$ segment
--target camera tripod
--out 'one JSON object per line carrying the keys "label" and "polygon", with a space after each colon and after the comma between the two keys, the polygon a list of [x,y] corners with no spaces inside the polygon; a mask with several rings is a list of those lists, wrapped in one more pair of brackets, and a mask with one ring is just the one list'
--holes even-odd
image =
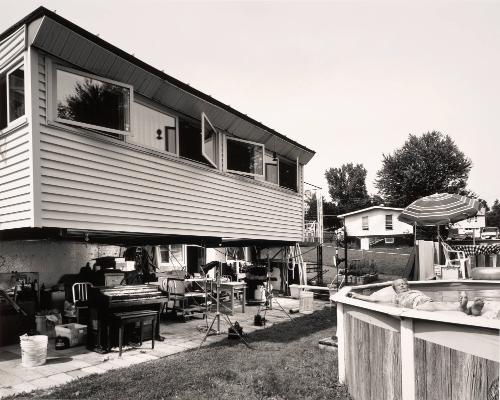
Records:
{"label": "camera tripod", "polygon": [[269,279],[269,272],[267,275],[266,283],[263,287],[265,292],[265,301],[263,305],[260,305],[256,315],[260,315],[263,310],[264,312],[263,320],[265,324],[265,317],[268,310],[273,310],[273,300],[278,306],[280,311],[282,311],[291,321],[295,323],[294,319],[290,315],[274,297],[271,287],[270,278]]}
{"label": "camera tripod", "polygon": [[[253,349],[245,339],[241,335],[238,329],[236,328],[227,315],[220,312],[220,288],[222,272],[222,263],[219,262],[216,273],[216,295],[215,299],[211,293],[210,296],[215,301],[216,305],[216,312],[202,340],[199,345],[197,350],[199,350],[206,340],[210,334],[214,334],[218,335],[221,334],[220,327],[221,315],[224,317],[225,321],[232,330],[232,331],[236,333],[239,338],[248,348]],[[213,331],[213,327],[216,322],[217,329]]]}

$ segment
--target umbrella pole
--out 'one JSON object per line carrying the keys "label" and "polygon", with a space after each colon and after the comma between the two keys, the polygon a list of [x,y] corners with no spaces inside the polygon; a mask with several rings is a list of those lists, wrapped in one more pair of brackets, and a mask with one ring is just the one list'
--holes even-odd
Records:
{"label": "umbrella pole", "polygon": [[417,233],[417,228],[416,230],[417,225],[415,221],[414,226],[414,241],[415,261],[415,268],[413,276],[417,281],[419,278],[419,256],[418,252]]}
{"label": "umbrella pole", "polygon": [[437,225],[437,236],[438,240],[437,257],[437,264],[441,265],[441,258],[440,254],[441,244],[440,227],[441,226]]}

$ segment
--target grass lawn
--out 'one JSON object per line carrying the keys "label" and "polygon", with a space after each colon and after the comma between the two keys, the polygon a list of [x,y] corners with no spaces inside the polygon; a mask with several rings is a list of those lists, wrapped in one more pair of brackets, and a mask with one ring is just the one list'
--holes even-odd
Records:
{"label": "grass lawn", "polygon": [[246,337],[253,349],[247,348],[242,342],[226,340],[203,348],[199,351],[190,351],[99,375],[91,375],[51,390],[33,392],[29,394],[9,398],[94,399],[213,399],[315,399],[350,399],[344,386],[337,384],[337,353],[318,349],[318,339],[333,335],[336,322],[334,309],[325,309],[314,313],[252,333]]}

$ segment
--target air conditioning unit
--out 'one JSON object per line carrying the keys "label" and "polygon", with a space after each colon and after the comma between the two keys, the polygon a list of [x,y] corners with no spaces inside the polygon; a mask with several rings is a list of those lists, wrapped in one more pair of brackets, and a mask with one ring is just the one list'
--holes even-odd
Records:
{"label": "air conditioning unit", "polygon": [[388,244],[394,244],[395,240],[394,242],[394,237],[390,237],[392,238],[385,238],[385,243]]}

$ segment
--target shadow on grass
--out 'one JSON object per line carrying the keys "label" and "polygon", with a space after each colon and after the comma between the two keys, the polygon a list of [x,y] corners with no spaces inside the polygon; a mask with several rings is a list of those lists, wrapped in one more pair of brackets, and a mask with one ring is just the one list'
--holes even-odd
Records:
{"label": "shadow on grass", "polygon": [[[329,330],[328,334],[335,335],[336,319],[336,314],[335,309],[325,309],[323,310],[315,311],[314,314],[300,316],[284,322],[279,322],[269,327],[243,335],[243,337],[249,344],[261,342],[284,343],[293,342],[312,335],[316,334],[321,331]],[[235,345],[242,342],[239,340],[223,340],[203,347],[225,347],[229,345]],[[230,327],[224,318],[221,318],[221,327],[225,326]],[[268,317],[268,323],[273,323],[273,317]],[[232,320],[232,323],[236,322]]]}

